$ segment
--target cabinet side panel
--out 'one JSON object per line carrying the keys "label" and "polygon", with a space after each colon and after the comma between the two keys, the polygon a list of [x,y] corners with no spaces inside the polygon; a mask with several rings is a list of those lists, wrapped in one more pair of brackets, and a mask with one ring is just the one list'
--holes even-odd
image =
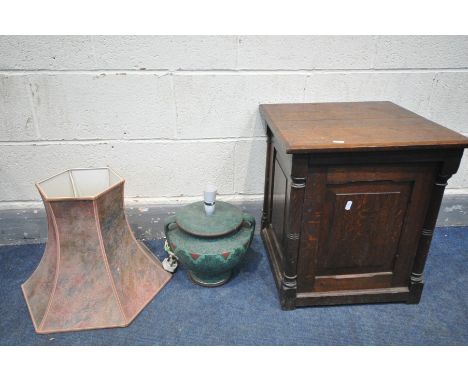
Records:
{"label": "cabinet side panel", "polygon": [[272,200],[272,207],[271,224],[276,237],[278,243],[282,246],[284,237],[286,207],[287,187],[288,182],[285,174],[282,169],[277,160],[275,160],[274,165],[274,176]]}

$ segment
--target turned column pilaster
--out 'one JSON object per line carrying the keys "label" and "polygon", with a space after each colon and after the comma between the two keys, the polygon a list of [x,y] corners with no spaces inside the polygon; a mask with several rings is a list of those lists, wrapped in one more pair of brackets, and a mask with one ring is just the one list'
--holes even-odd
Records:
{"label": "turned column pilaster", "polygon": [[441,173],[437,175],[433,188],[431,199],[430,198],[427,214],[422,229],[410,278],[410,296],[409,303],[418,303],[420,299],[424,283],[423,280],[423,271],[430,247],[437,219],[447,181],[453,174],[443,174]]}
{"label": "turned column pilaster", "polygon": [[290,186],[289,205],[286,223],[285,246],[285,250],[283,264],[283,278],[282,282],[283,296],[282,305],[283,309],[294,309],[297,290],[297,264],[300,247],[300,243],[302,220],[303,202],[306,184],[307,162],[305,158],[296,155],[293,160],[291,175]]}

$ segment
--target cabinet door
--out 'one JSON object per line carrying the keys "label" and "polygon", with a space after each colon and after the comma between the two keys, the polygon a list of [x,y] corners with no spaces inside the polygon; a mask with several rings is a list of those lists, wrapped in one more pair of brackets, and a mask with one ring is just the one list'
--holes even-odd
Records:
{"label": "cabinet door", "polygon": [[308,175],[303,217],[303,228],[298,265],[298,292],[317,292],[385,288],[408,286],[411,269],[429,198],[429,191],[434,178],[435,164],[425,164],[420,166],[395,165],[369,166],[348,166],[312,167]]}

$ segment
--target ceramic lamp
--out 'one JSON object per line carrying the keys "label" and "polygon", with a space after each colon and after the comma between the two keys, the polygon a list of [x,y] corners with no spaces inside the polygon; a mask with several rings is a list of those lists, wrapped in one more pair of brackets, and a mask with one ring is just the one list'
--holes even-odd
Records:
{"label": "ceramic lamp", "polygon": [[255,220],[253,216],[242,212],[239,208],[228,203],[218,201],[215,214],[208,216],[204,209],[204,203],[196,202],[178,209],[175,215],[168,218],[165,225],[165,235],[167,239],[166,249],[182,263],[188,270],[190,279],[196,284],[207,287],[214,287],[222,285],[230,279],[233,269],[241,263],[251,243],[255,228]]}
{"label": "ceramic lamp", "polygon": [[158,259],[141,243],[136,240],[126,218],[124,210],[124,179],[108,168],[68,170],[36,184],[45,206],[48,223],[48,240],[43,257],[36,270],[22,286],[23,291],[35,329],[39,333],[46,333],[127,326],[171,278],[170,274],[164,271]]}

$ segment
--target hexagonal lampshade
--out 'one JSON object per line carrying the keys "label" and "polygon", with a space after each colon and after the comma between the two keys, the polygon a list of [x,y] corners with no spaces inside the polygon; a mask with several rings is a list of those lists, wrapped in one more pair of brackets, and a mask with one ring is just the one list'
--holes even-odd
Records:
{"label": "hexagonal lampshade", "polygon": [[48,222],[48,240],[43,257],[36,270],[22,286],[23,292],[37,333],[44,333],[127,326],[170,279],[170,274],[165,271],[157,258],[141,243],[136,240],[127,221],[124,210],[124,179],[109,168],[71,169],[36,184],[45,206]]}

